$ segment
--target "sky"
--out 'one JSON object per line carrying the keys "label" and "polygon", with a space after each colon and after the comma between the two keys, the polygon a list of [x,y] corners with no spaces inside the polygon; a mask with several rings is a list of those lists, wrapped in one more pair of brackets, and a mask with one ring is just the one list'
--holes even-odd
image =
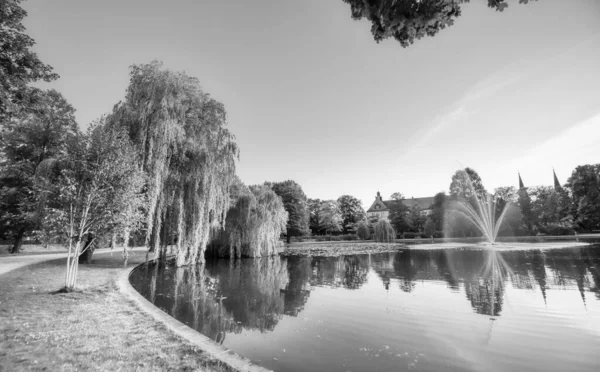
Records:
{"label": "sky", "polygon": [[489,192],[499,186],[517,186],[519,171],[526,186],[551,185],[553,168],[563,184],[577,165],[600,163],[600,0],[540,0],[524,6],[513,0],[502,14],[486,7],[484,0],[471,0],[454,25],[405,49],[392,39],[377,44],[372,37],[368,20],[352,21],[349,6],[341,0],[222,0],[216,1],[107,0],[27,0],[22,5],[29,13],[24,22],[28,33],[37,43],[32,49],[62,77],[42,87],[58,89],[76,109],[76,118],[83,129],[124,98],[130,65],[160,59],[168,69],[185,71],[199,79],[204,90],[226,105],[228,125],[241,149],[237,172],[246,185],[291,179],[299,183],[309,198],[334,199],[347,193],[361,199],[366,210],[379,190],[384,198],[399,191],[409,198],[430,196],[448,189],[454,171],[468,166],[477,170]]}

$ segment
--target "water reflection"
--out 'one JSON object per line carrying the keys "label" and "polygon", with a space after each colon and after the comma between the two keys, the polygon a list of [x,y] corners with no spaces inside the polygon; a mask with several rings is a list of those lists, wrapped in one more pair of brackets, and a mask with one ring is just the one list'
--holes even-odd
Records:
{"label": "water reflection", "polygon": [[[489,250],[450,249],[442,250],[405,250],[401,252],[328,258],[282,258],[276,257],[255,259],[210,261],[201,266],[177,269],[172,266],[150,265],[133,273],[131,280],[133,285],[144,296],[171,315],[218,342],[223,344],[228,334],[239,334],[245,331],[257,331],[263,334],[273,331],[284,317],[298,317],[310,306],[320,305],[310,302],[312,294],[317,287],[358,292],[368,287],[370,291],[386,291],[391,295],[409,294],[418,296],[432,284],[441,285],[451,293],[463,293],[458,298],[466,299],[474,313],[494,318],[502,317],[508,289],[531,292],[531,296],[541,296],[545,304],[550,291],[573,289],[578,291],[584,307],[591,299],[600,300],[600,248],[575,248],[570,249],[541,251],[537,250],[501,252]],[[436,298],[430,298],[433,307]]]}

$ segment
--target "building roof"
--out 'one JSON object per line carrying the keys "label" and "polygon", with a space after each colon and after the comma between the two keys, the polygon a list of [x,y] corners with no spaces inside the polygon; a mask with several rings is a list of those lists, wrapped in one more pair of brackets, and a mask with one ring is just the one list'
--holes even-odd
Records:
{"label": "building roof", "polygon": [[[413,208],[415,206],[422,210],[430,210],[434,200],[434,197],[421,197],[419,198],[407,198],[402,200],[402,203],[409,208]],[[379,192],[378,192],[374,202],[371,206],[367,211],[367,213],[372,212],[376,212],[389,211],[393,206],[393,204],[399,202],[395,200],[389,200],[383,201],[381,197]]]}
{"label": "building roof", "polygon": [[377,196],[376,196],[375,200],[371,206],[367,211],[367,213],[372,212],[377,212],[388,211],[389,209],[383,201],[380,195],[380,192],[377,192]]}
{"label": "building roof", "polygon": [[[402,200],[403,204],[409,208],[414,208],[412,207],[417,206],[422,210],[426,210],[431,209],[431,205],[432,206],[434,201],[434,197],[430,197],[408,198],[406,198]],[[391,200],[390,201],[386,201],[383,203],[392,203],[395,201]]]}

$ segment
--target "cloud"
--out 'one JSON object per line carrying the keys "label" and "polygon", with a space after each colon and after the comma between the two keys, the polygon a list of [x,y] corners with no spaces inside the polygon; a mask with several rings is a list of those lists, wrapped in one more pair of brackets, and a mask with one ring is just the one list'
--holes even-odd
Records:
{"label": "cloud", "polygon": [[507,164],[505,168],[510,169],[525,169],[530,168],[533,172],[538,168],[540,164],[546,164],[554,166],[557,170],[560,169],[563,173],[568,172],[578,165],[589,163],[600,163],[600,112],[595,115],[588,118],[578,123],[559,133],[555,136],[534,147],[525,155],[514,160]]}
{"label": "cloud", "polygon": [[423,147],[444,130],[451,127],[464,120],[473,112],[477,109],[482,100],[493,96],[500,91],[516,84],[522,79],[522,74],[509,73],[505,68],[480,81],[471,87],[463,96],[447,109],[445,113],[434,118],[429,126],[411,136],[409,147],[403,156],[407,156]]}

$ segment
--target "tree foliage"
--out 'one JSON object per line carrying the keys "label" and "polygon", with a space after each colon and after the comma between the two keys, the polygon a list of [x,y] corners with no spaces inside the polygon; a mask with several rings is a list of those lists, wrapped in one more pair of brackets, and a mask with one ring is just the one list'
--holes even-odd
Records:
{"label": "tree foliage", "polygon": [[[407,47],[425,36],[434,36],[441,30],[454,24],[454,20],[461,15],[461,5],[470,1],[468,0],[342,0],[350,5],[352,18],[359,21],[365,18],[372,23],[371,32],[376,42],[392,37],[400,43],[402,47]],[[498,11],[503,11],[508,5],[506,0],[488,0],[488,6]],[[529,0],[519,0],[520,3],[527,3]]]}
{"label": "tree foliage", "polygon": [[430,217],[433,222],[435,227],[435,231],[443,231],[444,226],[444,222],[447,204],[447,195],[443,192],[438,192],[434,197],[432,207],[432,211]]}
{"label": "tree foliage", "polygon": [[573,171],[571,176],[567,182],[567,186],[571,189],[575,216],[575,220],[579,226],[586,230],[600,230],[600,164],[589,165],[580,165]]}
{"label": "tree foliage", "polygon": [[30,94],[36,91],[27,87],[27,84],[40,80],[49,81],[57,79],[58,75],[52,72],[52,67],[41,62],[36,54],[29,49],[35,44],[33,39],[25,34],[25,28],[22,22],[27,15],[26,11],[20,6],[21,0],[0,0],[0,118],[0,122],[4,121],[14,113],[18,113],[29,98]]}
{"label": "tree foliage", "polygon": [[15,239],[13,253],[17,253],[24,235],[39,227],[47,200],[40,191],[43,186],[53,180],[53,175],[48,168],[66,153],[69,139],[78,133],[74,115],[75,110],[64,98],[61,94],[53,90],[40,91],[36,102],[5,121],[1,127],[0,132],[0,234]]}
{"label": "tree foliage", "polygon": [[286,210],[288,213],[288,221],[286,227],[286,233],[288,244],[290,241],[292,236],[301,236],[309,234],[309,212],[307,198],[299,184],[291,180],[272,183],[265,183],[272,188],[275,193],[281,197]]}
{"label": "tree foliage", "polygon": [[124,102],[117,105],[110,119],[113,126],[125,128],[138,150],[140,164],[148,176],[148,205],[146,242],[158,257],[164,257],[170,236],[176,236],[176,262],[178,266],[204,261],[204,252],[209,236],[209,228],[222,225],[229,207],[228,189],[235,174],[235,160],[238,155],[238,148],[234,141],[234,137],[226,128],[226,114],[224,106],[202,90],[197,79],[182,72],[174,72],[163,68],[160,62],[154,61],[148,64],[132,65],[130,75],[130,82]]}
{"label": "tree foliage", "polygon": [[374,226],[374,232],[373,239],[379,242],[391,243],[395,241],[396,234],[392,226],[388,220],[384,219],[377,222]]}
{"label": "tree foliage", "polygon": [[360,221],[357,225],[357,236],[362,240],[368,240],[370,237],[370,230],[367,222],[365,221]]}
{"label": "tree foliage", "polygon": [[479,197],[479,198],[487,196],[487,192],[484,187],[481,179],[477,172],[471,168],[467,167],[468,168],[457,170],[452,177],[452,181],[450,185],[450,196],[455,199],[461,198],[470,202],[475,197]]}
{"label": "tree foliage", "polygon": [[409,213],[409,208],[403,203],[404,197],[402,193],[396,192],[391,195],[391,200],[388,205],[388,207],[390,210],[388,217],[389,220],[396,232],[400,233],[407,232],[411,230],[411,223]]}
{"label": "tree foliage", "polygon": [[338,232],[342,231],[343,219],[343,215],[337,201],[335,200],[325,200],[321,202],[320,209],[320,218],[319,225],[325,230],[326,234],[333,232]]}
{"label": "tree foliage", "polygon": [[54,194],[52,205],[47,208],[44,224],[46,234],[60,238],[68,243],[69,253],[67,260],[67,271],[65,287],[71,290],[76,284],[79,256],[92,247],[94,241],[99,237],[117,230],[138,228],[143,214],[124,214],[128,209],[137,210],[143,207],[144,201],[142,190],[144,183],[144,176],[137,164],[137,154],[124,131],[106,130],[106,126],[101,121],[92,125],[86,134],[80,134],[70,139],[67,156],[61,160],[60,175],[47,191]]}
{"label": "tree foliage", "polygon": [[309,213],[309,227],[312,235],[319,235],[322,233],[323,229],[320,223],[321,219],[320,215],[321,211],[321,203],[322,203],[321,199],[312,199],[308,198],[307,202]]}
{"label": "tree foliage", "polygon": [[232,198],[224,227],[215,234],[216,238],[211,243],[216,254],[221,257],[260,257],[273,255],[278,253],[280,235],[285,230],[288,216],[281,199],[271,188],[265,185],[256,185],[247,187],[238,179],[232,186],[230,194]]}
{"label": "tree foliage", "polygon": [[360,221],[364,220],[365,216],[365,211],[362,206],[362,202],[356,198],[350,195],[341,195],[337,200],[341,213],[343,221],[342,224],[344,233],[353,232],[356,228],[356,224]]}

